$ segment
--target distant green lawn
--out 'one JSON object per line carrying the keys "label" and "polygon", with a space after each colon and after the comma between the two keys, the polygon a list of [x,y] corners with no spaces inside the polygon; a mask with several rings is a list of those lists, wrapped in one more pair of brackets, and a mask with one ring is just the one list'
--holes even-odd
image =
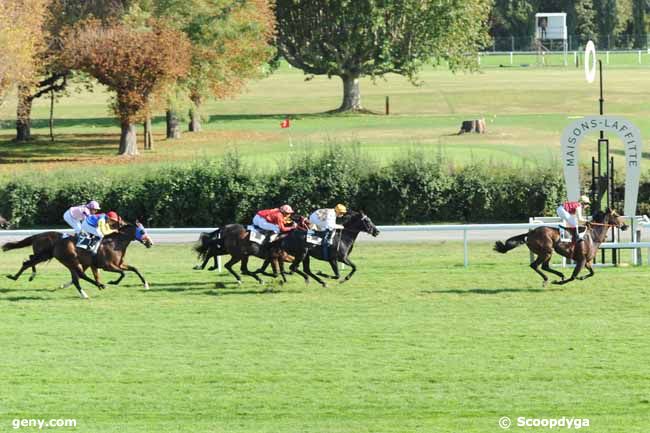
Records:
{"label": "distant green lawn", "polygon": [[[528,252],[522,248],[503,256],[492,253],[490,244],[471,244],[470,269],[462,268],[462,245],[456,242],[412,244],[360,244],[352,256],[359,269],[351,282],[323,289],[313,284],[307,287],[297,278],[269,293],[249,279],[239,288],[230,275],[190,270],[195,261],[189,246],[155,246],[151,251],[135,245],[129,252],[129,262],[138,266],[153,286],[145,292],[133,275],[101,292],[86,285],[90,301],[78,300],[74,288],[50,292],[68,277],[56,261],[44,266],[35,282],[0,280],[0,314],[3,326],[0,335],[0,427],[10,432],[13,418],[75,418],[78,428],[47,429],[53,432],[204,432],[298,433],[307,432],[499,433],[497,422],[501,416],[544,418],[576,417],[590,419],[590,433],[645,433],[650,422],[650,378],[647,361],[650,355],[647,333],[650,300],[647,289],[648,268],[600,268],[592,280],[542,290],[539,279],[527,266]],[[27,251],[3,253],[0,273],[14,272]]]}
{"label": "distant green lawn", "polygon": [[[208,102],[203,110],[210,120],[204,123],[205,131],[197,134],[185,133],[180,140],[164,140],[164,117],[156,117],[156,149],[135,159],[115,158],[119,130],[108,109],[108,94],[99,88],[95,93],[73,94],[57,103],[55,124],[56,142],[50,145],[47,136],[48,100],[38,100],[33,110],[35,143],[17,145],[11,142],[15,108],[11,100],[0,109],[0,118],[5,120],[0,133],[0,178],[35,171],[73,171],[90,166],[95,171],[127,172],[134,163],[140,164],[140,173],[161,166],[214,158],[235,151],[262,170],[272,170],[293,154],[316,151],[333,143],[355,146],[383,164],[413,148],[433,157],[444,156],[455,164],[484,161],[501,164],[558,164],[560,131],[576,116],[597,113],[597,86],[585,83],[583,70],[573,67],[497,68],[487,67],[478,74],[453,74],[441,69],[426,68],[420,76],[422,86],[414,87],[402,77],[390,76],[373,84],[369,79],[362,80],[362,100],[366,107],[379,113],[383,112],[385,96],[390,96],[391,115],[329,115],[324,112],[338,106],[341,96],[341,80],[318,77],[306,82],[301,72],[285,66],[267,78],[251,83],[247,92],[233,99]],[[650,131],[650,67],[606,67],[606,113],[627,116],[638,125],[646,137]],[[455,135],[462,120],[485,117],[488,129],[485,135]],[[588,162],[596,141],[587,141],[582,161]],[[279,124],[287,114],[293,119],[291,129],[281,129]],[[614,149],[620,153],[623,146],[615,140]]]}

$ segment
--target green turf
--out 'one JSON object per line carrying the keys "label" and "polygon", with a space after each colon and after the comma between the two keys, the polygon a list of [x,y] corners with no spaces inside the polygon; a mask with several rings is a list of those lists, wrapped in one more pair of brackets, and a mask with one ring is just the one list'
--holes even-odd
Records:
{"label": "green turf", "polygon": [[[341,80],[318,77],[306,82],[301,72],[286,66],[267,78],[249,84],[248,91],[232,99],[207,102],[203,111],[209,118],[200,134],[185,133],[180,141],[163,139],[164,120],[160,112],[155,120],[156,148],[134,159],[115,158],[119,129],[108,111],[109,94],[98,88],[95,93],[73,94],[57,103],[55,129],[58,141],[50,145],[47,136],[48,100],[38,100],[33,109],[35,142],[24,144],[12,144],[14,104],[10,101],[0,108],[0,119],[6,120],[0,136],[0,178],[53,170],[56,177],[90,167],[95,171],[107,166],[112,174],[130,174],[134,163],[140,165],[139,172],[169,164],[182,164],[197,160],[218,158],[226,152],[235,151],[262,170],[272,170],[296,153],[313,152],[336,143],[355,147],[383,164],[413,148],[433,157],[444,155],[453,164],[484,161],[506,164],[558,164],[560,136],[563,128],[577,116],[597,113],[598,86],[586,84],[582,68],[486,68],[478,74],[454,74],[442,69],[425,68],[420,76],[422,86],[414,87],[402,77],[390,75],[374,84],[368,79],[362,80],[362,99],[366,108],[383,113],[385,97],[390,96],[392,115],[330,115],[322,113],[338,106],[341,95]],[[643,136],[650,136],[650,67],[610,67],[605,69],[605,113],[627,116],[640,127]],[[462,120],[485,117],[488,129],[485,135],[455,135]],[[584,162],[588,163],[596,138],[585,142]],[[286,114],[295,118],[290,129],[282,129],[278,126]],[[613,150],[621,154],[622,144],[614,139]],[[617,166],[622,167],[624,158],[618,157]]]}
{"label": "green turf", "polygon": [[[601,268],[591,280],[545,290],[527,265],[528,252],[521,248],[503,256],[492,252],[488,243],[471,244],[470,269],[462,268],[462,244],[446,242],[417,244],[360,244],[352,255],[360,270],[348,284],[327,287],[307,286],[293,276],[289,284],[267,293],[251,280],[238,288],[229,276],[190,270],[195,261],[188,246],[133,247],[128,256],[151,281],[151,291],[143,291],[132,274],[120,285],[101,292],[89,287],[90,301],[78,300],[73,289],[49,291],[67,278],[58,263],[47,264],[33,283],[4,281],[0,286],[0,315],[3,324],[0,336],[0,430],[10,431],[12,418],[75,418],[79,427],[49,431],[130,432],[355,432],[498,432],[497,420],[502,416],[590,418],[590,432],[646,432],[650,421],[647,328],[648,313],[647,268]],[[3,253],[0,272],[13,272],[26,252]]]}

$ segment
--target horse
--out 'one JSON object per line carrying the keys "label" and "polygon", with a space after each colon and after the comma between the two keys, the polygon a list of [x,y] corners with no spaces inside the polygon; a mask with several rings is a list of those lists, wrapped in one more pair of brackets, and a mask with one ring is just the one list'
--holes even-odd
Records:
{"label": "horse", "polygon": [[[376,237],[381,233],[368,216],[362,212],[349,211],[343,218],[343,229],[337,229],[333,237],[330,245],[325,246],[312,244],[307,241],[307,230],[294,230],[285,238],[277,242],[276,247],[295,257],[290,267],[290,271],[298,273],[308,282],[307,276],[311,277],[325,288],[327,284],[310,270],[310,258],[327,261],[334,272],[334,276],[320,275],[338,280],[340,276],[338,262],[350,266],[351,270],[340,283],[348,282],[356,270],[356,266],[349,258],[356,240],[360,232],[364,232]],[[257,271],[261,272],[266,268],[267,262]],[[303,266],[302,273],[298,268],[301,262]]]}
{"label": "horse", "polygon": [[[534,271],[542,277],[544,288],[548,283],[548,278],[539,268],[560,277],[561,281],[553,281],[554,284],[565,284],[577,279],[582,280],[592,277],[594,273],[592,264],[601,243],[606,240],[608,228],[615,227],[625,230],[629,227],[624,223],[623,218],[614,211],[608,208],[604,211],[596,211],[592,217],[592,221],[587,223],[586,233],[583,240],[576,243],[562,242],[559,228],[549,227],[539,227],[529,232],[509,238],[505,242],[497,241],[494,246],[494,250],[503,254],[525,243],[530,251],[537,256],[530,266]],[[554,251],[567,258],[575,260],[575,267],[570,278],[566,279],[563,273],[550,268],[550,261]],[[584,267],[588,270],[590,274],[578,278],[579,274]]]}
{"label": "horse", "polygon": [[12,250],[32,246],[33,255],[32,253],[28,259],[24,261],[21,267],[15,275],[7,275],[6,277],[13,280],[17,280],[25,270],[31,267],[32,273],[29,278],[31,282],[36,276],[36,265],[52,259],[53,255],[54,245],[64,236],[62,232],[48,231],[28,237],[16,242],[7,242],[1,247],[4,252]]}
{"label": "horse", "polygon": [[[103,238],[95,256],[89,251],[76,248],[76,237],[63,238],[55,244],[53,255],[62,264],[69,269],[74,284],[79,294],[84,299],[88,299],[87,295],[80,285],[79,280],[81,279],[90,283],[103,290],[106,286],[99,280],[98,269],[121,274],[117,280],[108,282],[111,284],[119,284],[125,275],[125,271],[134,272],[140,279],[145,289],[149,289],[149,285],[137,268],[126,264],[124,260],[127,248],[132,241],[136,240],[143,244],[148,249],[154,244],[141,223],[121,225],[117,233],[110,234]],[[95,281],[86,276],[85,271],[89,266],[92,270]]]}
{"label": "horse", "polygon": [[[268,242],[261,245],[250,240],[250,233],[242,224],[230,224],[219,228],[219,237],[218,246],[215,246],[217,238],[213,237],[211,242],[202,243],[195,248],[201,257],[208,257],[210,245],[212,245],[214,251],[218,251],[218,255],[230,254],[231,258],[224,266],[236,279],[238,284],[242,284],[241,277],[232,269],[236,263],[241,262],[241,271],[242,275],[250,276],[255,279],[258,283],[263,284],[256,272],[251,272],[248,268],[248,261],[251,255],[264,260],[272,265],[273,272],[272,276],[277,279],[278,275],[282,275],[282,283],[286,282],[283,266],[283,262],[293,262],[294,258],[290,256],[284,251],[276,247],[278,241],[287,236],[287,234],[280,234],[279,238],[272,242]],[[277,270],[283,271],[280,274]]]}

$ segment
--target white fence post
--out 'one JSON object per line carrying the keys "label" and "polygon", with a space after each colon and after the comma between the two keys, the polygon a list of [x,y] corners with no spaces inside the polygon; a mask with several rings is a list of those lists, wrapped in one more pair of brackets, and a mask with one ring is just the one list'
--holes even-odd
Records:
{"label": "white fence post", "polygon": [[464,266],[466,269],[469,265],[468,254],[468,230],[464,228],[463,232],[464,250]]}

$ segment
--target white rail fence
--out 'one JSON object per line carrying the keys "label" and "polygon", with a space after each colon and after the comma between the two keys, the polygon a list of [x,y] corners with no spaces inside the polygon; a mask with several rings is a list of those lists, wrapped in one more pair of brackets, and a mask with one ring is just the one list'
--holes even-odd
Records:
{"label": "white rail fence", "polygon": [[[558,227],[558,223],[531,217],[531,223],[489,224],[457,224],[435,225],[399,225],[377,226],[381,232],[450,232],[457,231],[462,232],[463,246],[464,266],[469,267],[469,245],[472,232],[478,232],[500,230],[519,230],[523,231],[530,230],[543,226]],[[642,264],[641,257],[641,248],[647,249],[647,259],[650,266],[650,242],[641,242],[640,237],[643,229],[650,229],[650,218],[646,216],[627,218],[631,221],[632,233],[630,242],[624,242],[620,240],[601,244],[601,248],[608,249],[633,249],[632,259],[633,265]],[[154,237],[158,235],[194,235],[198,238],[200,233],[213,231],[215,228],[148,228],[146,232]],[[0,242],[4,242],[9,238],[18,238],[33,235],[47,231],[45,228],[37,230],[0,230]],[[72,233],[72,230],[58,230],[65,233]],[[221,271],[221,264],[219,260],[219,268]]]}

